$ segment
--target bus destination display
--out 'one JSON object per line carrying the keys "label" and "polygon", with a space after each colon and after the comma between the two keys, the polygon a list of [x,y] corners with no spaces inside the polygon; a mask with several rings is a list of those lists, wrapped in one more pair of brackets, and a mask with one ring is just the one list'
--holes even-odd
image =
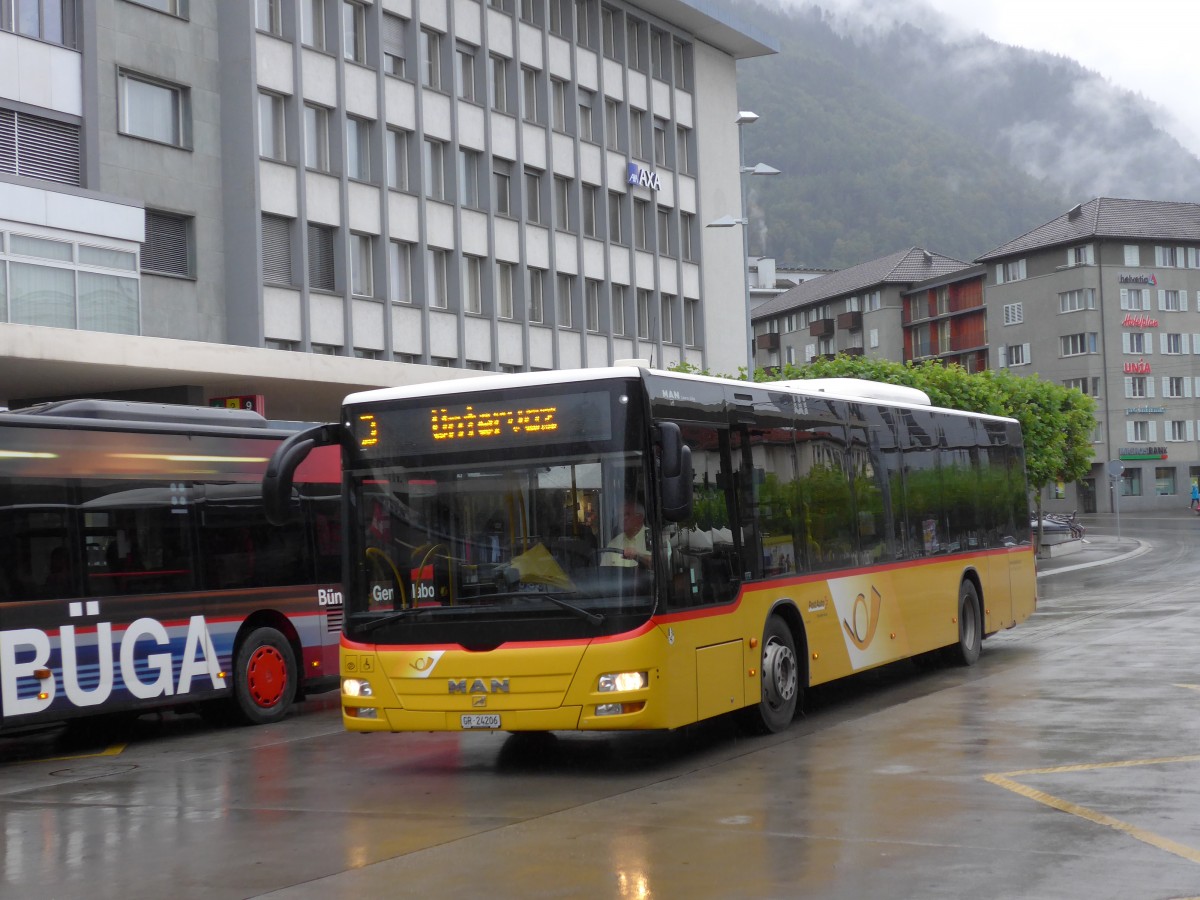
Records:
{"label": "bus destination display", "polygon": [[612,437],[610,399],[607,392],[594,391],[579,394],[449,403],[435,403],[405,408],[357,412],[354,423],[358,447],[369,454],[380,445],[389,447],[392,452],[418,452],[478,448],[513,448],[535,444],[607,441]]}

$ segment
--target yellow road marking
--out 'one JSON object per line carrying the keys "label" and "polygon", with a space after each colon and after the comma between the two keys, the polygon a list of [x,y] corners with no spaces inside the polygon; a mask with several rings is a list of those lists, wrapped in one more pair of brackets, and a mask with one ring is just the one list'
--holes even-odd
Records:
{"label": "yellow road marking", "polygon": [[1031,769],[983,776],[988,782],[1050,807],[1126,834],[1140,841],[1200,865],[1200,850],[1169,839],[1150,831],[1018,782],[1013,778],[1028,775],[1057,774],[1153,765],[1200,762],[1200,755],[1184,756]]}
{"label": "yellow road marking", "polygon": [[98,752],[64,756],[42,758],[36,761],[44,762],[61,761],[120,755],[128,745],[125,743],[114,744]]}

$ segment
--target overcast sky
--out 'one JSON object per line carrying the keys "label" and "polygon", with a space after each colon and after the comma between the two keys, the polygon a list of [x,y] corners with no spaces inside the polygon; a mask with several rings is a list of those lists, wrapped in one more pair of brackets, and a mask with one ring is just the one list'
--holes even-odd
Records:
{"label": "overcast sky", "polygon": [[1195,154],[1200,156],[1200,62],[1195,51],[1200,30],[1200,4],[1193,0],[1143,0],[1134,6],[1125,0],[924,0],[930,5],[968,29],[978,30],[999,42],[1066,55],[1104,76],[1115,85],[1143,94],[1177,120],[1160,123]]}

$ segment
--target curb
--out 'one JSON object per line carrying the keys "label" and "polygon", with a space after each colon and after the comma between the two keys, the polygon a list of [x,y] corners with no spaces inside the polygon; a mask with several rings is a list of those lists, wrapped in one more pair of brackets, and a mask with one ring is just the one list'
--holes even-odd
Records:
{"label": "curb", "polygon": [[1137,539],[1130,538],[1137,546],[1125,553],[1109,558],[1067,566],[1046,571],[1037,571],[1037,578],[1048,577],[1078,570],[1120,562],[1140,556],[1152,550],[1152,545]]}

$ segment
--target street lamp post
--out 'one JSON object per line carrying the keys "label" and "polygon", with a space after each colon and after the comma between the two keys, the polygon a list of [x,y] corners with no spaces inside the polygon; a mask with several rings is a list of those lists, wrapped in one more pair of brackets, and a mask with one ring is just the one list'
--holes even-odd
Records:
{"label": "street lamp post", "polygon": [[754,360],[754,338],[751,314],[751,290],[749,280],[749,244],[746,175],[768,175],[781,174],[779,170],[762,162],[748,167],[745,161],[745,144],[742,127],[757,121],[760,117],[755,113],[743,110],[738,112],[735,123],[738,127],[739,154],[740,202],[740,218],[725,215],[709,223],[707,227],[732,227],[740,224],[742,231],[742,280],[744,289],[745,321],[747,332],[747,365],[746,374],[747,380],[751,380],[755,369]]}

